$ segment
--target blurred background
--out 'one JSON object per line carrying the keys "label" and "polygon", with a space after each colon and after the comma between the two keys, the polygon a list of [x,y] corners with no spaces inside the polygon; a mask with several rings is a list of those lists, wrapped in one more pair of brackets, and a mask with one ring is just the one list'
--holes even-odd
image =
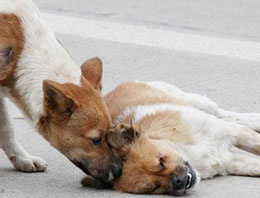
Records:
{"label": "blurred background", "polygon": [[[260,0],[254,0],[132,0],[34,0],[39,7],[43,17],[79,66],[87,59],[98,55],[103,61],[104,72],[103,89],[104,94],[123,81],[136,79],[149,81],[160,80],[172,83],[186,91],[206,94],[221,106],[228,109],[241,112],[260,112]],[[35,197],[40,198],[71,197],[133,197],[133,195],[120,193],[108,190],[99,191],[81,188],[80,181],[84,174],[74,166],[40,137],[27,123],[13,106],[9,104],[17,133],[18,138],[21,143],[31,154],[43,157],[49,165],[47,173],[26,174],[15,172],[1,150],[0,153],[0,198],[20,197],[25,198]],[[260,192],[260,178],[236,177],[218,177],[204,182],[188,196],[205,198],[232,197],[243,198],[241,197],[259,198]],[[140,197],[150,197],[148,194]]]}

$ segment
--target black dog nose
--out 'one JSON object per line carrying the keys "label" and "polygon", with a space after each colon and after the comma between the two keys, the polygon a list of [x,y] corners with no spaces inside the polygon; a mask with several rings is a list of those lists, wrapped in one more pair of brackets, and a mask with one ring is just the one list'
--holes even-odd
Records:
{"label": "black dog nose", "polygon": [[185,187],[185,183],[187,183],[183,180],[186,180],[178,177],[173,177],[172,180],[172,184],[175,190],[179,190],[184,188]]}
{"label": "black dog nose", "polygon": [[112,173],[115,178],[119,177],[122,173],[121,165],[117,164],[114,164],[112,168]]}

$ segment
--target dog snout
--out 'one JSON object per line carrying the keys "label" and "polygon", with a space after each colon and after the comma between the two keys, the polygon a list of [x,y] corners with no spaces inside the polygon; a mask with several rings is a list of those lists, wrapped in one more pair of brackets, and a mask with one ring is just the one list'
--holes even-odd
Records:
{"label": "dog snout", "polygon": [[110,184],[111,183],[114,181],[114,177],[111,171],[109,172],[108,172],[104,170],[100,170],[99,172],[98,170],[98,175],[96,175],[96,179],[97,179],[103,182],[104,183]]}
{"label": "dog snout", "polygon": [[184,175],[186,176],[177,177],[179,176],[173,176],[172,179],[172,185],[175,190],[179,190],[184,189],[188,181],[188,175]]}
{"label": "dog snout", "polygon": [[169,191],[170,194],[176,195],[180,195],[185,193],[185,191],[191,188],[196,184],[199,179],[198,180],[197,175],[190,165],[190,164],[186,162],[183,166],[177,168],[170,178]]}
{"label": "dog snout", "polygon": [[112,167],[112,173],[115,178],[119,178],[117,177],[121,176],[122,172],[122,168],[120,164],[113,164]]}

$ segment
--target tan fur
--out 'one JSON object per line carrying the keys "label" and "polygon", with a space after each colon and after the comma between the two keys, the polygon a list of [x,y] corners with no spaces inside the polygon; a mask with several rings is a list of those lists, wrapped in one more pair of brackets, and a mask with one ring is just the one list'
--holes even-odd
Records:
{"label": "tan fur", "polygon": [[129,82],[127,82],[120,85],[113,91],[107,94],[104,98],[109,109],[112,119],[113,120],[124,110],[129,107],[140,105],[149,104],[153,104],[168,103],[184,105],[186,104],[182,101],[175,99],[174,99],[163,92],[159,90],[156,90],[148,85],[143,83]]}
{"label": "tan fur", "polygon": [[180,115],[178,112],[174,112],[164,111],[166,112],[161,112],[154,115],[144,116],[144,118],[137,123],[135,125],[136,130],[141,133],[143,134],[145,133],[149,138],[157,140],[163,139],[168,140],[170,140],[187,144],[191,144],[193,140],[191,136],[188,131],[189,130],[180,120]]}
{"label": "tan fur", "polygon": [[102,87],[101,80],[102,80],[101,78],[103,70],[102,66],[102,62],[100,58],[96,57],[95,57],[93,58],[92,58],[83,63],[81,67],[82,71],[82,74],[87,78],[89,82],[96,90],[101,91]]}

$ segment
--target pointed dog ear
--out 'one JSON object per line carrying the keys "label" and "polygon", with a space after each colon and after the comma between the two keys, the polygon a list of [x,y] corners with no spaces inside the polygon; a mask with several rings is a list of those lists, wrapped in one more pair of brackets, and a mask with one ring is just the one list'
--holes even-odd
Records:
{"label": "pointed dog ear", "polygon": [[43,81],[44,103],[44,107],[47,112],[54,115],[58,115],[63,118],[65,117],[69,118],[70,116],[77,107],[77,105],[73,99],[72,99],[64,93],[64,92],[62,84],[60,84],[56,82],[48,80],[44,80],[46,81]]}
{"label": "pointed dog ear", "polygon": [[139,137],[139,133],[138,132],[134,130],[133,126],[125,125],[126,124],[121,124],[112,128],[109,132],[107,136],[107,140],[111,147],[116,149],[119,150],[123,147],[127,147],[126,146],[131,144],[132,143]]}
{"label": "pointed dog ear", "polygon": [[14,68],[14,65],[10,64],[12,62],[13,58],[13,51],[12,47],[1,47],[0,45],[0,82],[4,81],[5,80],[10,77],[13,72]]}
{"label": "pointed dog ear", "polygon": [[101,92],[102,86],[102,78],[103,68],[101,59],[97,57],[94,57],[84,62],[81,67],[82,74],[95,89]]}

